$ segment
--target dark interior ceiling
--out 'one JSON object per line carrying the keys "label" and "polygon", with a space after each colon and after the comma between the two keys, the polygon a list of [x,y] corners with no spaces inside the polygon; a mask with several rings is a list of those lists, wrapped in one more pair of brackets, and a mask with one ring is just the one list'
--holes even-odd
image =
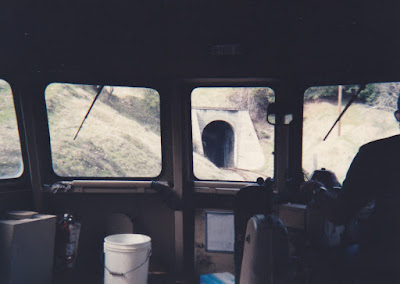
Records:
{"label": "dark interior ceiling", "polygon": [[110,80],[128,80],[133,77],[171,78],[200,77],[267,77],[305,81],[350,81],[355,80],[378,81],[399,80],[398,74],[400,42],[398,31],[400,27],[399,4],[384,5],[374,1],[329,1],[227,0],[150,0],[146,1],[116,0],[109,1],[99,0],[2,0],[0,12],[0,57],[2,69],[0,73],[31,73],[84,74],[91,78],[106,78]]}

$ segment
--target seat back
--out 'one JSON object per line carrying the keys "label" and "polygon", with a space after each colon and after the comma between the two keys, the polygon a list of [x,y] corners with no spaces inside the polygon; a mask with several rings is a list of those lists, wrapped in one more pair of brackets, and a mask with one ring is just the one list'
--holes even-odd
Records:
{"label": "seat back", "polygon": [[240,279],[239,283],[245,284],[249,283],[254,284],[281,284],[288,283],[289,277],[289,248],[288,233],[286,228],[278,217],[270,214],[271,215],[255,215],[248,221],[245,238],[243,255],[241,269]]}
{"label": "seat back", "polygon": [[240,268],[242,263],[244,243],[244,238],[245,238],[247,222],[253,216],[257,214],[263,214],[271,212],[272,191],[270,183],[265,183],[261,186],[250,186],[240,189],[235,198],[234,205],[234,216],[235,238],[234,249],[235,253],[234,257],[235,267],[235,282],[239,284],[240,274]]}

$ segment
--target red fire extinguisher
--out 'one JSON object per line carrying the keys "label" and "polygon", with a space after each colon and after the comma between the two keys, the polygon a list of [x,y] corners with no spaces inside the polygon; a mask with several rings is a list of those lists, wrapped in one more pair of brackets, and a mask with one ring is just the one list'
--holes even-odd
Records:
{"label": "red fire extinguisher", "polygon": [[56,270],[72,269],[75,265],[77,255],[79,239],[80,230],[81,224],[75,220],[75,217],[71,214],[67,213],[62,215],[59,219],[57,226],[56,237],[56,249],[55,253],[56,257]]}

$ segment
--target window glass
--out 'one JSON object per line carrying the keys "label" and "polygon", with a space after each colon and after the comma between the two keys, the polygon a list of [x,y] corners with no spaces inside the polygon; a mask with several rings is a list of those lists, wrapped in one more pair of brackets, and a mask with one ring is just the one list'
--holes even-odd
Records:
{"label": "window glass", "polygon": [[[58,83],[52,83],[46,89],[45,94],[49,125],[53,168],[56,174],[63,176],[94,177],[154,177],[159,175],[161,171],[160,103],[159,94],[154,89],[144,88],[107,86],[85,85]],[[97,100],[95,98],[100,90]]]}
{"label": "window glass", "polygon": [[20,141],[16,116],[11,87],[6,81],[0,79],[0,179],[15,178],[21,176],[23,171],[23,165]]}
{"label": "window glass", "polygon": [[349,107],[325,141],[322,141],[339,115],[351,98],[359,89],[359,85],[311,87],[305,92],[304,101],[303,144],[303,169],[308,176],[315,170],[323,168],[334,172],[340,182],[344,180],[349,167],[360,146],[368,142],[382,138],[398,134],[398,125],[393,114],[397,107],[397,100],[400,90],[400,83],[379,83],[375,84],[368,84],[365,89],[361,91],[354,103]]}
{"label": "window glass", "polygon": [[274,128],[266,122],[266,111],[268,104],[274,101],[274,93],[272,89],[265,87],[201,87],[193,90],[191,98],[192,104],[193,167],[194,174],[198,179],[209,180],[254,181],[259,177],[265,178],[273,176]]}

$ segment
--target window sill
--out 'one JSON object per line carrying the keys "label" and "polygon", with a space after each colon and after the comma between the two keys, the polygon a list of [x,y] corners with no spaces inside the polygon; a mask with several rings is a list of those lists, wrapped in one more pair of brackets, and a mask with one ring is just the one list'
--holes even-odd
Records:
{"label": "window sill", "polygon": [[56,183],[50,186],[45,187],[45,192],[57,194],[62,193],[156,193],[156,191],[151,188],[151,181],[122,181],[100,180],[75,180],[71,181],[64,181]]}
{"label": "window sill", "polygon": [[256,183],[246,182],[234,182],[212,181],[194,181],[194,191],[197,193],[222,194],[233,195],[235,195],[241,188],[252,185],[256,185]]}

